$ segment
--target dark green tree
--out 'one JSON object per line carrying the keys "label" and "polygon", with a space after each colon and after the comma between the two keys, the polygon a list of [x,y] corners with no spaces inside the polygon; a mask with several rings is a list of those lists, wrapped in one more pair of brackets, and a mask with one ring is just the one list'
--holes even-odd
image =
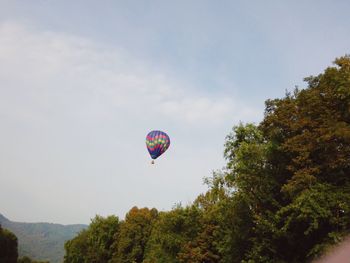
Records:
{"label": "dark green tree", "polygon": [[330,246],[338,242],[342,237],[350,232],[349,202],[350,194],[350,100],[350,57],[342,57],[335,61],[336,66],[328,68],[320,76],[307,78],[308,88],[287,94],[285,98],[267,101],[265,117],[259,128],[268,147],[266,158],[262,167],[266,175],[272,178],[273,202],[271,208],[264,206],[267,212],[261,213],[254,211],[255,222],[253,244],[247,258],[259,262],[304,262],[309,261],[320,255]]}
{"label": "dark green tree", "polygon": [[[304,262],[312,260],[332,245],[340,241],[342,237],[350,232],[349,202],[350,162],[350,59],[346,56],[335,60],[336,66],[326,69],[324,73],[316,77],[307,78],[308,88],[288,93],[284,99],[267,100],[264,121],[258,126],[250,124],[236,126],[227,138],[225,145],[225,156],[228,161],[223,183],[231,190],[231,195],[223,204],[227,215],[223,217],[221,229],[226,229],[226,233],[219,243],[223,262]],[[236,248],[243,243],[243,248],[237,253]],[[231,217],[233,224],[230,230],[228,221]]]}
{"label": "dark green tree", "polygon": [[18,253],[17,247],[18,247],[17,237],[11,232],[7,230],[2,228],[0,224],[0,262],[5,263],[17,263]]}
{"label": "dark green tree", "polygon": [[154,224],[151,235],[147,244],[145,259],[145,262],[150,263],[154,262],[165,263],[179,262],[179,253],[181,253],[185,245],[197,236],[200,226],[199,221],[200,213],[199,209],[192,207],[183,207],[178,204],[175,208],[168,212],[161,212],[157,220]]}
{"label": "dark green tree", "polygon": [[146,246],[152,231],[153,223],[157,219],[158,215],[158,211],[155,209],[141,208],[133,207],[126,215],[125,219],[120,226],[120,230],[115,237],[114,248],[115,252],[111,261],[111,262],[122,263],[131,263],[133,262],[138,263],[143,261],[145,253]]}
{"label": "dark green tree", "polygon": [[280,262],[310,262],[339,242],[350,233],[350,57],[346,56],[335,60],[335,67],[329,67],[319,76],[306,78],[309,87],[302,90],[296,89],[283,98],[266,101],[265,117],[259,125],[249,124],[238,124],[226,138],[224,155],[228,163],[223,171],[214,173],[212,177],[205,180],[210,189],[195,200],[193,204],[185,207],[178,206],[168,212],[159,212],[155,209],[133,207],[126,216],[124,221],[118,223],[108,231],[99,223],[82,232],[74,239],[66,243],[66,262],[77,262],[142,263],[215,262],[227,263]]}
{"label": "dark green tree", "polygon": [[63,262],[70,263],[93,263],[108,262],[112,257],[113,252],[112,245],[114,242],[114,236],[118,233],[120,225],[119,219],[115,216],[111,216],[104,218],[100,216],[96,216],[91,222],[88,229],[81,231],[75,238],[71,240],[66,242],[65,246],[66,254]]}
{"label": "dark green tree", "polygon": [[18,263],[51,263],[48,261],[41,261],[33,260],[30,258],[26,256],[19,258],[17,262]]}

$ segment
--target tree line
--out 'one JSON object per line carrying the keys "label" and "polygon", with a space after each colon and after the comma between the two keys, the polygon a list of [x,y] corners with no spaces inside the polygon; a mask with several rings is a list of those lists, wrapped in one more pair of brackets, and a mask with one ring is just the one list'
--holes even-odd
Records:
{"label": "tree line", "polygon": [[345,238],[350,233],[350,56],[344,56],[335,60],[334,64],[319,75],[306,78],[307,88],[286,93],[285,98],[266,100],[264,119],[258,125],[250,123],[235,125],[225,141],[224,153],[227,163],[224,169],[214,172],[212,177],[205,179],[209,191],[198,196],[191,205],[184,206],[178,205],[168,212],[160,212],[155,209],[133,207],[122,220],[115,216],[104,217],[96,216],[88,228],[82,231],[74,238],[66,242],[64,263],[100,262],[119,263],[135,262],[139,263],[218,262],[226,263],[239,262],[243,263],[262,262],[309,262],[319,257]]}

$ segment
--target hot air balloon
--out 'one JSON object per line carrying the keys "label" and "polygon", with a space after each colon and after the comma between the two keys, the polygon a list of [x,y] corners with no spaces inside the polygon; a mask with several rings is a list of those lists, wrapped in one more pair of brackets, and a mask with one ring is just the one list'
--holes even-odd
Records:
{"label": "hot air balloon", "polygon": [[154,130],[154,131],[149,132],[147,136],[146,137],[146,145],[149,153],[152,159],[152,164],[154,164],[154,159],[156,159],[161,155],[169,148],[170,144],[170,139],[168,135],[164,132],[158,130]]}

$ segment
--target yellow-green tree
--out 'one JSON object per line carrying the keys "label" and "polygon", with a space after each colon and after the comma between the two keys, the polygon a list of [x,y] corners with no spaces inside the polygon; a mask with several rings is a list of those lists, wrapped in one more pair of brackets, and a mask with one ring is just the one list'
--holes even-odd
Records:
{"label": "yellow-green tree", "polygon": [[120,226],[120,230],[115,237],[114,250],[114,254],[111,262],[120,263],[141,263],[144,258],[146,246],[150,236],[154,222],[158,216],[158,212],[156,209],[140,208],[140,209],[135,206],[126,214],[125,219]]}
{"label": "yellow-green tree", "polygon": [[112,257],[113,252],[112,245],[114,242],[114,236],[118,233],[120,224],[119,219],[115,216],[111,216],[104,218],[100,216],[96,216],[91,222],[88,228],[80,232],[74,239],[70,240],[65,243],[65,247],[66,253],[64,259],[64,263],[93,263],[108,262]]}

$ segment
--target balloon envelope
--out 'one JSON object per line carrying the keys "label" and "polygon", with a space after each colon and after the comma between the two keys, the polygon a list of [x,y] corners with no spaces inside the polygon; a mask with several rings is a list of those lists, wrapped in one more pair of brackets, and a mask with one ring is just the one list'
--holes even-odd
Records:
{"label": "balloon envelope", "polygon": [[156,159],[157,158],[161,155],[169,148],[170,144],[170,139],[168,135],[164,132],[156,130],[149,132],[146,138],[146,145],[149,153],[152,159]]}

